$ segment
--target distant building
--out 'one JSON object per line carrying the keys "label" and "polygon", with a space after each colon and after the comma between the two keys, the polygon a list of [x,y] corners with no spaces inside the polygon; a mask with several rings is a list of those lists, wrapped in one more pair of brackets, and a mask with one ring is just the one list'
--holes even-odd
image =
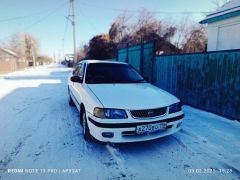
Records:
{"label": "distant building", "polygon": [[0,73],[5,73],[14,71],[26,68],[27,66],[28,68],[28,62],[24,59],[19,57],[15,52],[11,50],[6,48],[0,47]]}
{"label": "distant building", "polygon": [[17,61],[19,58],[17,54],[11,50],[4,48],[0,47],[0,60],[3,61],[11,61],[12,60]]}
{"label": "distant building", "polygon": [[65,54],[65,60],[68,61],[73,61],[74,59],[74,54]]}
{"label": "distant building", "polygon": [[207,24],[208,48],[207,46],[208,51],[226,50],[235,49],[240,49],[240,0],[231,0],[231,1],[225,4],[214,12],[213,12],[200,22],[202,24]]}
{"label": "distant building", "polygon": [[4,73],[14,71],[17,69],[17,62],[19,58],[17,54],[11,50],[4,48],[0,47],[0,73]]}

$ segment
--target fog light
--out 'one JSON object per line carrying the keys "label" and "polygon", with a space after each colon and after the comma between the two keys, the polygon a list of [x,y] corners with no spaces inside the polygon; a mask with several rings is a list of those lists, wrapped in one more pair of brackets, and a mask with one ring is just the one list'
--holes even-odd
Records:
{"label": "fog light", "polygon": [[102,136],[106,138],[110,138],[114,137],[114,133],[112,132],[104,132],[103,131]]}
{"label": "fog light", "polygon": [[177,124],[177,128],[179,128],[181,126],[182,122],[181,122]]}

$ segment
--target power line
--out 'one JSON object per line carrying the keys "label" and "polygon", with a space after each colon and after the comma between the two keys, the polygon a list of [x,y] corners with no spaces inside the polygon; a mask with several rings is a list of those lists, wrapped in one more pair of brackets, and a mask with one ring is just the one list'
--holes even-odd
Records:
{"label": "power line", "polygon": [[44,10],[46,11],[35,12],[37,13],[28,14],[21,16],[13,17],[4,19],[0,19],[0,22],[5,22],[14,21],[20,19],[32,18],[33,16],[37,16],[48,12],[51,10]]}
{"label": "power line", "polygon": [[[92,23],[93,22],[89,20],[87,21],[86,21],[95,31],[96,32],[98,33],[99,31],[97,27]],[[83,11],[82,9],[80,12],[79,10],[79,12],[83,17],[88,18],[90,17],[86,15]]]}
{"label": "power line", "polygon": [[58,6],[57,8],[50,12],[48,14],[37,21],[33,23],[28,27],[25,29],[29,29],[33,27],[41,22],[45,20],[53,14],[57,12],[59,9],[60,8],[64,6],[64,5],[68,3],[68,2],[69,1],[65,2]]}
{"label": "power line", "polygon": [[[107,7],[97,6],[99,5],[90,4],[83,2],[82,1],[82,5],[85,6],[91,7],[95,8],[109,10],[114,11],[127,12],[134,13],[138,13],[141,11],[137,10],[126,10],[114,8]],[[179,12],[163,11],[151,11],[151,12],[159,14],[206,14],[211,12],[204,12],[198,11],[200,12],[194,11],[185,11]]]}
{"label": "power line", "polygon": [[26,15],[22,16],[14,17],[5,19],[1,19],[0,22],[7,22],[16,20],[20,19],[31,18],[31,17],[39,15],[45,13],[46,11],[42,12],[40,12]]}
{"label": "power line", "polygon": [[63,38],[64,40],[68,29],[69,19],[70,12],[71,6],[69,5],[68,13],[66,17],[66,21],[64,31]]}
{"label": "power line", "polygon": [[[50,11],[47,15],[40,19],[36,21],[26,28],[23,29],[24,31],[29,29],[33,27],[46,19],[53,14],[58,11],[60,7],[63,7],[66,3],[67,5],[68,1],[63,2],[65,3],[60,4],[57,8],[52,11]],[[9,20],[12,19],[20,19],[26,17],[27,15],[26,16],[11,18],[9,18]],[[2,40],[6,40],[12,36],[12,34],[11,34],[7,36],[3,38],[2,39]],[[35,15],[38,14],[40,14],[40,11],[39,13],[35,13]],[[7,19],[6,19],[2,21],[7,21]],[[41,13],[43,13],[42,11]]]}

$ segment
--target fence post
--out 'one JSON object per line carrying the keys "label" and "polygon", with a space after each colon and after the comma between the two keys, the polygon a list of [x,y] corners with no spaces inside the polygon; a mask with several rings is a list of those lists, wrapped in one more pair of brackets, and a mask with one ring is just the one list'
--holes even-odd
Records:
{"label": "fence post", "polygon": [[142,39],[141,38],[141,43],[140,56],[140,73],[143,77],[144,73],[143,75],[144,71],[143,73],[144,63],[144,43]]}
{"label": "fence post", "polygon": [[156,75],[155,68],[154,70],[156,59],[155,60],[156,52],[156,41],[157,43],[156,38],[153,42],[153,49],[151,61],[152,61],[151,64],[151,83],[154,84],[155,82],[155,76],[153,75]]}
{"label": "fence post", "polygon": [[126,63],[128,63],[128,52],[129,46],[128,48],[129,44],[127,42],[127,44],[126,51],[127,49],[126,56]]}
{"label": "fence post", "polygon": [[117,47],[116,49],[116,61],[119,61],[119,56],[118,58],[119,55],[119,51]]}

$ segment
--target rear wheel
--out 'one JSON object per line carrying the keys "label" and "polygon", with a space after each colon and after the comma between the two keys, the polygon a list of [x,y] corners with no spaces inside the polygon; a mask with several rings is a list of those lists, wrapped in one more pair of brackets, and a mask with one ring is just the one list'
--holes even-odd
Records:
{"label": "rear wheel", "polygon": [[92,138],[91,133],[90,135],[89,126],[88,128],[86,113],[84,112],[82,113],[82,117],[83,131],[83,136],[86,141],[90,141]]}

